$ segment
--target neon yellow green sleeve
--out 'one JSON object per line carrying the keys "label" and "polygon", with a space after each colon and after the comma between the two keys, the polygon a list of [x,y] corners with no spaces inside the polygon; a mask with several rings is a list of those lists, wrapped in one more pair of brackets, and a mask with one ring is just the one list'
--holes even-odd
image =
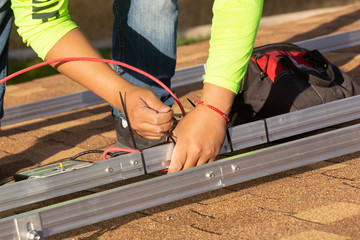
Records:
{"label": "neon yellow green sleeve", "polygon": [[12,7],[15,18],[15,24],[18,28],[18,32],[27,46],[31,46],[40,58],[44,59],[52,47],[67,33],[78,26],[71,20],[68,10],[68,0],[11,0]]}
{"label": "neon yellow green sleeve", "polygon": [[262,12],[263,0],[215,0],[213,8],[213,18],[212,23],[209,56],[206,65],[206,72],[204,78],[204,82],[223,87],[232,91],[237,95],[240,83],[246,71],[249,59],[251,55]]}

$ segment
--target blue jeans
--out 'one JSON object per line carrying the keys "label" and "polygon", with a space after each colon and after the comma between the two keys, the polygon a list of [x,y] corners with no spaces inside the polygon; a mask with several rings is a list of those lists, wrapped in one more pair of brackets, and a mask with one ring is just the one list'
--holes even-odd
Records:
{"label": "blue jeans", "polygon": [[[13,17],[10,0],[0,0],[0,79],[2,79],[7,76],[8,72],[8,55],[9,41],[9,37],[11,29],[11,26]],[[3,116],[3,102],[5,91],[6,82],[2,84],[0,84],[0,120]]]}
{"label": "blue jeans", "polygon": [[[175,74],[176,56],[176,36],[178,16],[178,7],[177,0],[114,0],[113,9],[114,16],[113,35],[113,43],[112,56],[114,60],[123,62],[138,68],[158,78],[170,88],[170,78]],[[114,66],[116,72],[133,84],[150,88],[158,97],[162,101],[167,105],[174,105],[174,100],[167,91],[151,80],[137,73],[117,65]],[[114,115],[122,114],[114,109]]]}

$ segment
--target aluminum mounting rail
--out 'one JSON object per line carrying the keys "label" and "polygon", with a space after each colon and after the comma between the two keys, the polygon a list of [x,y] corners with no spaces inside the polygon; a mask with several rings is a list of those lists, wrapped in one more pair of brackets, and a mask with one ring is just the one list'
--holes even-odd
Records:
{"label": "aluminum mounting rail", "polygon": [[0,120],[0,127],[29,120],[35,119],[69,111],[83,108],[104,103],[106,102],[91,91],[85,90],[87,91],[83,91],[52,98],[38,101],[4,109],[4,118]]}
{"label": "aluminum mounting rail", "polygon": [[[145,208],[176,200],[203,192],[300,166],[353,152],[359,151],[359,124],[353,126],[336,130],[265,149],[252,153],[248,156],[237,156],[170,175],[123,187],[46,208],[0,220],[0,239],[6,239],[14,237],[18,239],[28,239],[29,235],[47,236],[91,223],[103,220]],[[35,178],[0,187],[0,211],[5,210],[108,183],[144,174],[146,168],[147,172],[154,172],[164,168],[163,162],[169,161],[172,150],[172,144],[166,144],[161,146],[142,151],[147,166],[142,165],[141,157],[139,153],[130,154],[94,163],[85,164],[80,168],[55,173],[50,176],[42,178]],[[261,144],[353,120],[360,119],[360,95],[341,100],[255,122],[234,127],[229,130],[233,147],[236,150]],[[155,184],[164,179],[166,183],[182,181],[182,176],[187,174],[192,181],[186,183],[186,187],[178,189],[165,188],[162,193],[149,191],[151,184]],[[119,198],[118,194],[124,194],[135,191],[130,201],[110,203],[110,206],[120,207],[115,211],[101,207],[89,209],[90,213],[83,213],[82,204],[90,206],[101,201],[105,203]],[[187,74],[180,74],[181,81],[192,83],[192,78],[201,81],[204,70],[204,64],[193,68],[181,69]],[[94,106],[100,98],[91,96],[85,90],[80,97],[73,93],[75,105],[81,102],[77,108],[87,107],[90,101]],[[69,111],[66,101],[67,96],[49,104],[52,99],[42,101],[45,108],[63,102],[63,111]],[[139,194],[144,190],[148,190],[147,194],[152,200],[144,201]],[[229,152],[230,146],[226,139],[221,150],[222,153]],[[61,206],[65,207],[71,217],[62,216]],[[20,114],[12,118],[17,122],[22,121],[24,115]],[[15,112],[21,112],[24,105],[16,107]],[[324,42],[315,40],[315,43],[324,46]],[[30,106],[40,107],[39,101]],[[201,170],[207,170],[205,175]],[[208,181],[202,181],[205,176]],[[293,152],[297,153],[291,158]],[[111,199],[113,193],[116,197]],[[110,196],[110,200],[105,199]]]}
{"label": "aluminum mounting rail", "polygon": [[[268,118],[258,121],[233,127],[229,129],[230,137],[234,150],[236,150],[271,142],[305,133],[348,122],[359,119],[360,121],[360,95],[351,97],[304,109]],[[226,138],[220,152],[222,153],[229,152],[230,144]]]}
{"label": "aluminum mounting rail", "polygon": [[360,44],[360,29],[356,29],[358,30],[354,30],[327,36],[319,37],[308,40],[307,40],[295,43],[303,48],[310,49],[317,49],[321,52],[327,52],[345,48],[350,47],[356,46]]}
{"label": "aluminum mounting rail", "polygon": [[[143,175],[145,174],[145,166],[147,173],[155,172],[166,168],[167,164],[170,160],[174,144],[170,143],[143,150],[142,154],[138,153],[128,154],[93,163],[86,162],[77,168],[66,168],[62,171],[57,167],[52,166],[49,172],[53,174],[45,177],[36,177],[6,185],[0,187],[0,211],[6,210],[37,202],[79,191],[130,178]],[[266,142],[264,123],[261,121],[235,127],[231,130],[232,134],[234,150],[240,149],[261,144]],[[230,148],[226,143],[223,148],[223,152],[229,152]],[[142,156],[147,166],[143,165]]]}
{"label": "aluminum mounting rail", "polygon": [[[90,91],[86,90],[81,92],[66,95],[13,107],[7,108],[4,110],[5,114],[3,119],[0,120],[0,126],[4,126],[28,120],[34,119],[68,111],[105,103],[105,101]],[[310,49],[317,49],[322,52],[331,51],[348,47],[355,46],[360,44],[360,29],[346,32],[322,37],[321,37],[295,43],[303,47]],[[189,84],[200,82],[203,80],[203,76],[205,72],[205,67],[204,63],[199,65],[182,69],[176,71],[172,81],[172,88],[183,86]]]}
{"label": "aluminum mounting rail", "polygon": [[[83,190],[121,180],[143,175],[145,172],[140,153],[134,153],[93,163],[85,163],[77,168],[68,168],[64,171],[56,169],[51,169],[52,175],[45,177],[39,177],[17,182],[0,187],[0,211],[6,210],[28,204]],[[229,131],[233,149],[234,151],[270,142],[284,138],[354,120],[360,119],[360,96],[353,97],[320,105],[294,112],[281,115],[263,120],[232,127]],[[146,172],[151,173],[164,169],[165,167],[163,163],[170,160],[173,147],[171,143],[144,150],[142,155],[146,164]],[[230,152],[231,146],[226,138],[220,153],[226,153]]]}
{"label": "aluminum mounting rail", "polygon": [[245,154],[234,156],[197,167],[171,174],[158,177],[83,197],[6,218],[0,220],[0,239],[20,239],[41,238],[130,213],[151,207],[181,199],[242,182],[302,166],[355,152],[360,151],[360,123],[351,126],[312,136],[262,149]]}
{"label": "aluminum mounting rail", "polygon": [[311,107],[297,111],[265,119],[269,142],[304,133],[347,122],[358,119],[360,119],[360,95],[348,98],[339,100],[324,104]]}

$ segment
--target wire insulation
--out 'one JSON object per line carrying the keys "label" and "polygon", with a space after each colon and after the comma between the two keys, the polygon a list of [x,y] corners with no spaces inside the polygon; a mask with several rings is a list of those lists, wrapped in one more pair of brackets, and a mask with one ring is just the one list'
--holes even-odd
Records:
{"label": "wire insulation", "polygon": [[[26,68],[16,72],[0,80],[0,84],[1,84],[13,78],[22,74],[41,67],[55,63],[63,62],[78,61],[98,62],[119,65],[126,68],[136,72],[152,80],[158,84],[163,88],[172,96],[179,106],[183,116],[187,115],[180,101],[172,91],[163,83],[161,81],[150,74],[144,71],[132,66],[122,62],[114,60],[97,58],[79,57],[67,57],[65,58],[61,58],[42,62]],[[116,151],[132,153],[137,152],[140,150],[134,149],[119,148],[115,147],[116,148],[110,148],[104,151],[102,156],[105,161],[107,154],[111,151]],[[100,153],[100,150],[88,151],[84,152],[74,156],[72,159],[74,159],[82,155],[93,152]],[[0,184],[5,184],[5,182]]]}
{"label": "wire insulation", "polygon": [[106,160],[106,156],[109,152],[114,151],[126,152],[131,153],[139,152],[139,150],[137,149],[131,149],[116,147],[112,147],[114,148],[110,148],[104,151],[102,157],[103,155],[103,160]]}
{"label": "wire insulation", "polygon": [[46,61],[43,62],[26,68],[16,72],[0,80],[0,84],[1,84],[17,76],[22,74],[40,67],[60,62],[79,61],[99,62],[119,65],[141,74],[156,82],[157,83],[163,88],[172,96],[179,106],[184,117],[186,114],[184,109],[181,103],[174,93],[163,83],[161,81],[150,74],[144,71],[132,66],[122,62],[114,60],[106,59],[95,58],[79,57],[65,57],[67,58],[62,58]]}

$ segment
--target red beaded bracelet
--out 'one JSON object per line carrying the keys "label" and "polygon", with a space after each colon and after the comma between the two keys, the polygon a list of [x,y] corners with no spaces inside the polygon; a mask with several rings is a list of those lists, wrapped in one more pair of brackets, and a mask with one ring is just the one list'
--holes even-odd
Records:
{"label": "red beaded bracelet", "polygon": [[199,104],[202,105],[203,105],[213,110],[218,113],[224,118],[227,123],[231,122],[230,121],[230,120],[229,116],[224,113],[215,107],[211,105],[206,104],[202,101],[194,101],[194,102]]}

